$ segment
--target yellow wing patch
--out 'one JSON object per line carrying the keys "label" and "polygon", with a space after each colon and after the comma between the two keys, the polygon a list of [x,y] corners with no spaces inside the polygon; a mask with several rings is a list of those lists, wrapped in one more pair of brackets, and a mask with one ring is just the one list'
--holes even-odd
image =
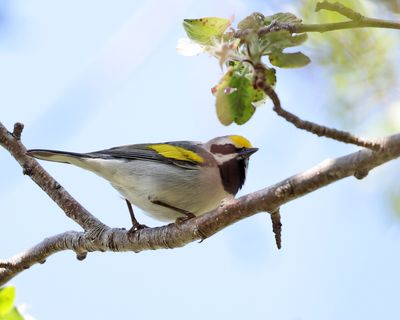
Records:
{"label": "yellow wing patch", "polygon": [[187,161],[198,163],[203,163],[204,159],[200,156],[194,152],[186,149],[182,147],[170,145],[171,144],[153,144],[155,145],[150,145],[147,147],[155,151],[159,154],[167,158],[176,160]]}
{"label": "yellow wing patch", "polygon": [[245,148],[252,148],[252,146],[250,142],[245,138],[241,136],[237,135],[230,135],[229,137],[231,141],[235,144],[236,147],[240,148],[244,147]]}

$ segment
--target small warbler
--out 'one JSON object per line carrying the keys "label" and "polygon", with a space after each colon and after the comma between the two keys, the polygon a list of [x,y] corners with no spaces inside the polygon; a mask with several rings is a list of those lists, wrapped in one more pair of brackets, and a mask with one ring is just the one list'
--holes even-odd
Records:
{"label": "small warbler", "polygon": [[249,157],[259,149],[253,147],[246,138],[236,135],[230,135],[215,138],[205,143],[188,141],[182,141],[126,145],[104,150],[86,153],[79,153],[63,151],[38,149],[27,150],[28,155],[43,160],[73,164],[84,169],[91,171],[109,181],[114,188],[126,199],[133,224],[132,231],[145,227],[136,220],[131,205],[131,203],[142,209],[150,216],[162,221],[170,221],[189,218],[206,213],[216,208],[224,198],[233,198],[245,182]]}

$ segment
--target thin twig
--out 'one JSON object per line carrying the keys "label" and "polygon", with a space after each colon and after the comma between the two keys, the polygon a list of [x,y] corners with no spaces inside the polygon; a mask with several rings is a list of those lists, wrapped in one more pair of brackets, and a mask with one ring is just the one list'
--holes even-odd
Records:
{"label": "thin twig", "polygon": [[21,123],[18,122],[14,124],[13,136],[18,140],[22,139],[21,138],[21,135],[24,127],[25,126]]}
{"label": "thin twig", "polygon": [[265,66],[261,63],[254,66],[255,73],[254,80],[254,85],[265,92],[268,97],[273,101],[273,110],[280,116],[298,128],[320,136],[322,136],[346,143],[352,144],[371,149],[377,151],[381,151],[381,145],[377,142],[358,137],[348,132],[335,129],[320,125],[310,121],[303,120],[297,116],[282,108],[280,100],[276,92],[266,81],[265,73],[266,71]]}
{"label": "thin twig", "polygon": [[[323,9],[337,12],[342,15],[350,19],[352,21],[345,21],[330,23],[313,24],[297,23],[284,23],[277,21],[273,21],[270,25],[260,28],[258,32],[260,36],[267,33],[282,30],[287,30],[292,33],[315,32],[323,33],[324,32],[347,29],[370,28],[400,29],[400,21],[394,21],[367,17],[339,3],[330,3],[325,1],[317,4],[316,11],[322,10]],[[235,33],[235,37],[241,38],[246,36],[251,31],[247,30],[240,30]]]}
{"label": "thin twig", "polygon": [[290,30],[294,33],[313,32],[320,32],[320,33],[339,30],[347,29],[370,28],[400,29],[400,23],[395,21],[390,21],[386,20],[369,18],[365,18],[364,20],[360,21],[348,21],[333,23],[311,24],[298,24],[284,29]]}
{"label": "thin twig", "polygon": [[393,21],[373,18],[367,17],[338,2],[333,3],[326,1],[317,3],[315,11],[326,10],[336,12],[347,18],[352,21],[339,22],[335,23],[315,24],[298,24],[294,26],[291,30],[296,33],[307,32],[324,32],[344,29],[363,28],[379,28],[396,29],[400,29],[400,23],[397,21]]}
{"label": "thin twig", "polygon": [[270,213],[271,220],[272,222],[272,226],[273,232],[275,236],[275,241],[278,249],[281,249],[281,245],[282,239],[281,241],[282,228],[281,217],[279,208],[276,209],[276,210]]}

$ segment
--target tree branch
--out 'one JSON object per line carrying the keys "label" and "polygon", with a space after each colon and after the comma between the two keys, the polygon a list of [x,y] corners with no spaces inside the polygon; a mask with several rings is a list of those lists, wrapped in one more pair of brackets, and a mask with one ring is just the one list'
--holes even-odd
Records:
{"label": "tree branch", "polygon": [[348,21],[333,23],[311,24],[304,24],[292,25],[294,26],[286,29],[290,29],[293,33],[314,32],[318,32],[322,33],[332,31],[347,29],[372,28],[400,29],[400,23],[393,21],[389,21],[381,19],[365,18],[365,20],[359,21]]}
{"label": "tree branch", "polygon": [[369,28],[367,27],[376,28],[400,29],[400,23],[396,21],[392,21],[380,19],[370,18],[363,15],[349,8],[338,2],[333,3],[326,1],[317,3],[315,11],[325,10],[337,12],[352,21],[340,22],[336,23],[316,24],[300,24],[294,32],[324,32],[343,29],[358,28]]}
{"label": "tree branch", "polygon": [[[223,203],[216,209],[202,216],[191,219],[179,224],[171,224],[160,227],[144,229],[131,233],[123,229],[109,228],[96,219],[81,206],[64,205],[63,196],[67,204],[71,202],[70,195],[56,183],[48,183],[48,175],[40,166],[27,162],[27,157],[24,152],[25,148],[20,141],[7,131],[0,123],[0,142],[17,160],[24,168],[28,167],[36,183],[63,208],[68,211],[67,215],[79,224],[85,226],[85,232],[70,231],[46,239],[32,248],[6,260],[0,260],[0,285],[4,284],[22,271],[37,263],[42,263],[51,255],[62,250],[72,250],[77,253],[78,258],[83,259],[87,252],[98,251],[128,251],[139,252],[145,250],[168,249],[181,247],[191,242],[209,237],[228,226],[245,218],[260,212],[276,212],[283,204],[305,195],[336,181],[351,176],[361,178],[366,176],[370,170],[384,163],[400,156],[400,133],[381,140],[379,144],[383,146],[381,153],[365,149],[334,159],[326,160],[308,170],[288,178],[269,187]],[[46,175],[45,180],[37,176]]]}
{"label": "tree branch", "polygon": [[376,141],[373,141],[358,137],[348,132],[331,128],[309,121],[304,120],[292,113],[284,109],[281,105],[279,97],[273,88],[266,82],[266,68],[263,63],[259,63],[254,66],[255,73],[253,82],[256,87],[264,91],[267,96],[273,101],[273,110],[280,116],[298,128],[314,134],[318,136],[322,136],[346,143],[348,143],[378,151],[383,147]]}
{"label": "tree branch", "polygon": [[26,155],[26,149],[20,140],[23,128],[23,124],[19,123],[15,124],[13,133],[8,132],[4,126],[0,121],[0,145],[4,147],[17,161],[23,169],[23,173],[28,176],[41,188],[46,192],[49,196],[66,214],[70,218],[80,225],[84,230],[101,229],[107,227],[91,214],[68,193],[54,178],[50,176],[38,162],[33,158]]}
{"label": "tree branch", "polygon": [[[320,32],[320,33],[337,30],[361,28],[377,28],[396,29],[400,29],[400,22],[366,17],[355,11],[337,2],[331,3],[327,1],[317,3],[315,11],[327,10],[336,12],[351,20],[333,23],[310,24],[298,23],[283,23],[276,21],[272,22],[271,24],[260,29],[258,34],[260,35],[274,31],[287,30],[293,33],[316,32]],[[242,31],[235,36],[240,37],[244,36]],[[245,29],[243,33],[247,33]]]}

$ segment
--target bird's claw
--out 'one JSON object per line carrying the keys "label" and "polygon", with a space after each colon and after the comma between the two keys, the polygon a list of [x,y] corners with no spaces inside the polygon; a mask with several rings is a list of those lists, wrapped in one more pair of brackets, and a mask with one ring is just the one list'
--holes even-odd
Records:
{"label": "bird's claw", "polygon": [[143,224],[142,224],[136,223],[138,224],[135,224],[129,229],[128,233],[133,233],[139,230],[140,230],[144,229],[149,228],[149,227]]}

